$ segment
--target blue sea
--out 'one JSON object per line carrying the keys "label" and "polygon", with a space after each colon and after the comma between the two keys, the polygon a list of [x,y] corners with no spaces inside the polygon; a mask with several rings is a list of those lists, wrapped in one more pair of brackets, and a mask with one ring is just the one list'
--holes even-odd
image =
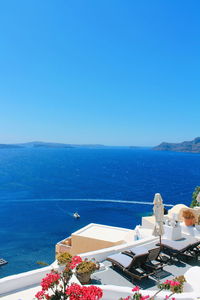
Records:
{"label": "blue sea", "polygon": [[[5,276],[38,268],[37,261],[43,261],[49,263],[53,262],[55,253],[54,248],[57,242],[68,236],[79,228],[92,222],[131,228],[140,223],[141,216],[151,214],[154,194],[158,192],[162,195],[165,204],[172,204],[181,203],[190,204],[192,193],[195,187],[200,184],[200,154],[167,152],[154,151],[147,148],[140,148],[107,147],[103,148],[92,148],[40,149],[36,148],[24,149],[0,149],[0,256],[9,261],[7,265],[0,267],[0,278]],[[81,215],[81,219],[74,219],[72,214],[76,211]]]}

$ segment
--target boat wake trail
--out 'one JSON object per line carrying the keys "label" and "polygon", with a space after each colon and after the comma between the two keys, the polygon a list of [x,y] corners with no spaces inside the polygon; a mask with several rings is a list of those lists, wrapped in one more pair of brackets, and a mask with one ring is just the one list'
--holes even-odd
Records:
{"label": "boat wake trail", "polygon": [[[63,199],[55,198],[51,198],[49,199],[22,199],[8,200],[8,199],[0,201],[0,203],[9,202],[57,202],[55,201],[64,202],[98,202],[113,203],[130,204],[134,204],[149,205],[153,206],[153,202],[143,201],[137,201],[125,200],[107,199]],[[173,205],[171,204],[164,204],[164,206],[169,207],[173,207]]]}

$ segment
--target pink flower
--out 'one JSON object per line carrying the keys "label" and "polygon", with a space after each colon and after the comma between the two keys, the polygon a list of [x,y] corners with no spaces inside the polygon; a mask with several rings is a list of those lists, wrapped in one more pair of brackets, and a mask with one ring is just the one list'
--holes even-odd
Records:
{"label": "pink flower", "polygon": [[70,285],[72,286],[68,286],[66,290],[66,294],[68,295],[70,300],[73,300],[80,299],[79,295],[80,297],[82,293],[82,287],[79,285],[74,283],[72,284]]}
{"label": "pink flower", "polygon": [[101,289],[99,287],[93,286],[81,286],[77,284],[74,283],[70,285],[72,286],[68,286],[66,290],[66,294],[68,295],[70,300],[75,300],[79,299],[84,300],[98,300],[101,298],[102,298],[103,293]]}
{"label": "pink flower", "polygon": [[165,299],[169,299],[169,296],[167,295],[166,294]]}
{"label": "pink flower", "polygon": [[79,256],[74,256],[73,258],[72,256],[72,261],[69,263],[69,267],[70,269],[74,269],[76,266],[82,262],[82,258]]}
{"label": "pink flower", "polygon": [[167,280],[162,284],[168,285],[169,284],[170,285],[171,284],[171,280]]}
{"label": "pink flower", "polygon": [[40,291],[34,296],[39,300],[43,299],[47,299],[47,300],[51,298],[47,293],[46,295],[44,291]]}
{"label": "pink flower", "polygon": [[172,297],[171,300],[176,300],[175,297]]}
{"label": "pink flower", "polygon": [[180,284],[180,282],[176,281],[171,281],[170,285],[173,286],[179,286]]}
{"label": "pink flower", "polygon": [[82,262],[82,258],[79,256],[75,256],[73,257],[72,258],[72,262],[73,262],[77,264],[81,263]]}
{"label": "pink flower", "polygon": [[99,287],[93,286],[92,285],[87,287],[85,286],[82,287],[82,288],[84,300],[97,300],[101,298],[102,298],[103,294],[102,290]]}
{"label": "pink flower", "polygon": [[143,300],[149,299],[151,297],[149,295],[145,296],[142,296],[142,294],[140,299]]}
{"label": "pink flower", "polygon": [[139,286],[135,286],[132,290],[133,292],[141,290],[140,289],[140,287]]}
{"label": "pink flower", "polygon": [[35,297],[39,300],[44,299],[44,294],[45,292],[44,291],[40,291],[36,293]]}
{"label": "pink flower", "polygon": [[43,278],[41,283],[42,289],[43,291],[47,291],[49,288],[54,286],[54,285],[59,283],[60,276],[59,274],[54,272],[55,271],[51,271],[51,273],[47,274],[45,278]]}

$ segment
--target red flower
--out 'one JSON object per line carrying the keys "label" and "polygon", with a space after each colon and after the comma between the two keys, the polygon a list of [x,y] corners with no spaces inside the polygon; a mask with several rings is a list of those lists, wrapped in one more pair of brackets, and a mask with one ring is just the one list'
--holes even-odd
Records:
{"label": "red flower", "polygon": [[166,280],[163,284],[167,285],[171,285],[171,280]]}
{"label": "red flower", "polygon": [[82,258],[79,256],[74,256],[69,264],[69,268],[72,269],[73,269],[79,264],[82,262]]}
{"label": "red flower", "polygon": [[70,285],[72,286],[68,286],[66,290],[66,294],[68,295],[70,300],[79,300],[77,299],[86,300],[97,300],[101,298],[103,294],[102,290],[99,288],[95,286],[91,286],[85,287],[87,286],[81,286],[77,284],[74,283]]}
{"label": "red flower", "polygon": [[141,290],[140,289],[140,287],[139,286],[135,286],[132,290],[133,292]]}
{"label": "red flower", "polygon": [[82,258],[79,256],[75,256],[73,257],[72,258],[72,262],[78,264],[82,262]]}
{"label": "red flower", "polygon": [[59,283],[60,275],[57,273],[53,271],[51,273],[47,274],[45,278],[43,278],[41,283],[42,289],[43,291],[47,291],[48,289],[54,285]]}
{"label": "red flower", "polygon": [[47,300],[51,298],[47,293],[46,295],[44,291],[40,291],[34,296],[39,300],[43,299],[47,299]]}
{"label": "red flower", "polygon": [[37,294],[35,296],[38,300],[43,299],[44,299],[44,296],[45,292],[44,291],[41,291],[37,292]]}
{"label": "red flower", "polygon": [[176,281],[171,281],[170,285],[173,286],[179,286],[180,284],[180,282]]}

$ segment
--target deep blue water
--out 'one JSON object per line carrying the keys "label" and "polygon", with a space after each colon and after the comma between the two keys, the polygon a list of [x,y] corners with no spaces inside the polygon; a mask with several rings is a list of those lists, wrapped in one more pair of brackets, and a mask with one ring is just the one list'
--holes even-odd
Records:
{"label": "deep blue water", "polygon": [[[92,222],[124,227],[133,228],[139,223],[142,215],[151,213],[152,205],[90,201],[80,201],[76,199],[113,199],[146,202],[152,202],[155,193],[160,192],[166,204],[184,203],[189,205],[192,193],[196,185],[200,185],[200,154],[165,152],[159,152],[148,149],[110,148],[98,149],[75,148],[71,149],[0,149],[0,256],[9,261],[7,265],[0,267],[0,277],[33,269],[38,268],[37,261],[44,261],[49,263],[54,260],[54,245],[60,240],[66,237],[79,228]],[[73,211],[78,211],[81,216],[79,221],[72,217]]]}

